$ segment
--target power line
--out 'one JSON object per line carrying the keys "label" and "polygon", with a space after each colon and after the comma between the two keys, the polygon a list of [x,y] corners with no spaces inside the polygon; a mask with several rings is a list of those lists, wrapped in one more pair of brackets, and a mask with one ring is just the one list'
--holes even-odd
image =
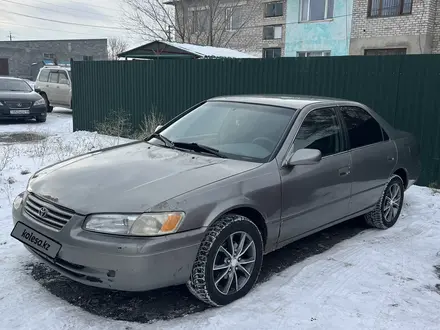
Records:
{"label": "power line", "polygon": [[[40,7],[13,1],[9,0],[0,0],[0,1],[14,4],[18,5],[37,9],[42,10],[59,13],[65,14],[69,15],[70,13],[65,12],[49,8],[44,8]],[[77,9],[69,7],[57,5],[48,2],[42,1],[37,1],[40,3],[44,3],[52,6],[69,9],[70,10],[80,12],[83,14],[93,14],[91,15],[106,17],[112,19],[118,19],[114,16],[110,16],[105,14],[100,14],[86,13],[82,10]]]}
{"label": "power line", "polygon": [[86,24],[71,22],[62,21],[44,18],[14,12],[6,10],[2,10],[4,12],[15,15],[34,19],[39,20],[57,23],[62,24],[79,26],[105,29],[116,30],[121,30],[126,31],[126,29],[122,28],[105,26],[99,25],[94,25]]}
{"label": "power line", "polygon": [[98,8],[104,9],[116,12],[120,13],[119,12],[121,11],[116,9],[103,6],[96,5],[82,2],[80,1],[75,1],[69,0],[67,1],[71,3],[80,4],[86,6]]}
{"label": "power line", "polygon": [[[23,25],[14,23],[4,22],[5,23],[9,25],[21,27],[31,28],[33,29],[50,31],[54,32],[54,29],[39,27],[41,26],[37,26]],[[96,37],[96,35],[88,33],[75,32],[71,31],[61,30],[57,29],[56,32],[63,32],[65,33],[83,35],[92,36]]]}

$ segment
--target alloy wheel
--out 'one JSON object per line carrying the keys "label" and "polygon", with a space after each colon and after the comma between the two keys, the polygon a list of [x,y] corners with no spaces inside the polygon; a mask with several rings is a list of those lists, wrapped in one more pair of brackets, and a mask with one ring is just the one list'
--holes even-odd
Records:
{"label": "alloy wheel", "polygon": [[228,236],[220,246],[215,256],[213,267],[213,275],[215,287],[222,295],[230,295],[239,291],[245,286],[252,274],[256,260],[256,250],[255,243],[251,237],[251,236],[244,232],[240,231],[241,232],[235,232]]}
{"label": "alloy wheel", "polygon": [[383,211],[382,211],[384,219],[388,222],[392,222],[396,217],[398,215],[402,200],[402,195],[401,190],[399,184],[395,183],[390,185],[387,190],[385,194],[383,207]]}

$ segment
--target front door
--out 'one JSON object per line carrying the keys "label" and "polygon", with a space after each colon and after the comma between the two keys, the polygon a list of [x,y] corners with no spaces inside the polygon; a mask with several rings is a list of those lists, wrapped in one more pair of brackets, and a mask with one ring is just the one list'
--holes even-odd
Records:
{"label": "front door", "polygon": [[45,90],[46,93],[50,103],[53,104],[59,104],[59,93],[57,88],[59,76],[59,74],[58,70],[51,70],[50,72],[48,81],[46,85]]}
{"label": "front door", "polygon": [[59,75],[59,82],[57,86],[56,85],[57,91],[58,96],[59,94],[59,104],[62,105],[66,106],[70,106],[70,100],[71,96],[70,91],[70,83],[66,72],[60,70]]}
{"label": "front door", "polygon": [[300,235],[331,223],[348,215],[352,181],[351,170],[351,154],[346,150],[344,137],[341,124],[334,108],[322,108],[313,110],[306,116],[297,134],[293,145],[294,151],[302,148],[317,149],[321,151],[322,158],[319,163],[311,165],[298,165],[291,168],[285,167],[281,169],[282,195],[282,212],[281,217],[282,221],[279,240],[280,244]]}

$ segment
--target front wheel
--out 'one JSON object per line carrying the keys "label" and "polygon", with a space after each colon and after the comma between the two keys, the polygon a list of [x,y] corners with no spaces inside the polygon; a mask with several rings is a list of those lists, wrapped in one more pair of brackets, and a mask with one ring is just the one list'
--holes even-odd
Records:
{"label": "front wheel", "polygon": [[404,193],[404,185],[402,180],[398,175],[393,175],[390,179],[384,190],[380,199],[376,205],[376,208],[372,211],[365,215],[365,219],[368,225],[380,229],[387,229],[393,226],[397,221],[403,205]]}
{"label": "front wheel", "polygon": [[45,101],[48,114],[49,112],[50,114],[53,110],[53,106],[50,106],[50,104],[48,98],[46,94],[41,94],[41,95]]}
{"label": "front wheel", "polygon": [[208,231],[200,246],[196,260],[193,266],[191,277],[187,284],[190,291],[199,299],[208,304],[215,306],[226,305],[246,295],[256,283],[261,268],[263,257],[263,243],[262,236],[257,226],[251,220],[241,215],[229,214],[220,218]]}

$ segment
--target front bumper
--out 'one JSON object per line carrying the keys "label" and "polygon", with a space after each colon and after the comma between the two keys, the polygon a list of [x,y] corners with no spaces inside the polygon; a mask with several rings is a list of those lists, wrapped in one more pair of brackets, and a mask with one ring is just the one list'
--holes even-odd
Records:
{"label": "front bumper", "polygon": [[22,109],[30,112],[26,114],[11,114],[11,110],[7,107],[6,106],[0,107],[0,118],[3,119],[19,119],[30,118],[34,118],[38,116],[45,116],[47,113],[47,109],[45,105],[40,105],[42,106],[34,106],[29,109]]}
{"label": "front bumper", "polygon": [[19,221],[63,245],[55,259],[51,259],[34,249],[25,245],[27,249],[53,269],[71,279],[87,285],[123,291],[144,291],[186,283],[189,278],[199,247],[205,233],[205,228],[167,236],[152,238],[141,238],[125,237],[101,234],[84,231],[81,227],[84,217],[76,214],[59,232],[39,222],[24,212],[22,203],[17,209],[13,209],[13,219],[14,225]]}

